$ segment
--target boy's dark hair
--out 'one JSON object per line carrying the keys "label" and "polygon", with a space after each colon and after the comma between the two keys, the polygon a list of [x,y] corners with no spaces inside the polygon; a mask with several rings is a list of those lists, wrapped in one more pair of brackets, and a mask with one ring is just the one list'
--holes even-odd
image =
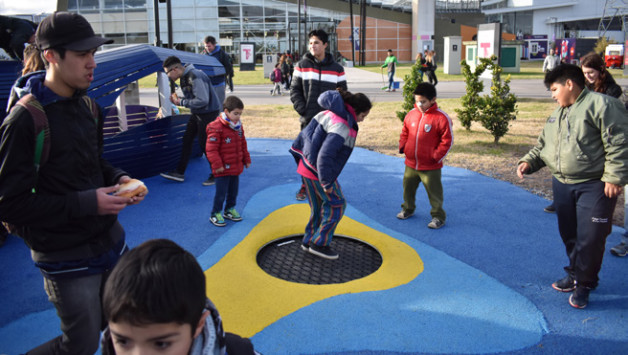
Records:
{"label": "boy's dark hair", "polygon": [[418,84],[413,93],[415,95],[419,95],[425,97],[429,100],[433,99],[437,96],[437,92],[434,86],[434,85],[427,83],[423,82]]}
{"label": "boy's dark hair", "polygon": [[326,43],[328,42],[328,35],[324,30],[320,29],[317,29],[310,31],[308,35],[308,39],[314,36],[315,36],[325,44]]}
{"label": "boy's dark hair", "polygon": [[214,45],[216,44],[216,40],[215,37],[211,36],[206,36],[204,39],[204,43],[210,43]]}
{"label": "boy's dark hair", "polygon": [[549,89],[552,84],[557,83],[561,85],[565,84],[567,80],[571,80],[575,85],[581,88],[585,88],[585,78],[581,68],[576,65],[570,64],[562,63],[552,70],[546,73],[544,80],[545,86]]}
{"label": "boy's dark hair", "polygon": [[174,56],[170,56],[166,58],[163,63],[163,68],[168,68],[172,66],[177,64],[181,65],[182,63],[180,59],[178,57]]}
{"label": "boy's dark hair", "polygon": [[[50,50],[56,51],[59,55],[59,56],[62,60],[65,59],[66,51],[66,49],[64,48],[50,48]],[[44,55],[44,51],[40,51],[41,53],[40,55],[46,69],[48,69],[49,65],[49,63],[47,59],[46,59]]]}
{"label": "boy's dark hair", "polygon": [[112,322],[125,322],[137,326],[162,323],[190,324],[194,333],[202,314],[206,301],[205,276],[194,256],[172,241],[165,239],[155,239],[143,243],[125,254],[114,268],[105,285],[102,302],[105,319]]}
{"label": "boy's dark hair", "polygon": [[387,52],[391,52],[392,53],[393,52],[392,49],[388,49]]}
{"label": "boy's dark hair", "polygon": [[335,89],[339,92],[344,102],[350,106],[354,109],[356,115],[364,112],[368,112],[372,108],[372,104],[368,97],[362,93],[352,94],[351,92],[345,91],[341,88]]}
{"label": "boy's dark hair", "polygon": [[240,98],[236,96],[231,95],[231,96],[226,97],[223,103],[223,108],[229,112],[234,111],[232,110],[238,109],[242,110],[244,109],[244,105]]}

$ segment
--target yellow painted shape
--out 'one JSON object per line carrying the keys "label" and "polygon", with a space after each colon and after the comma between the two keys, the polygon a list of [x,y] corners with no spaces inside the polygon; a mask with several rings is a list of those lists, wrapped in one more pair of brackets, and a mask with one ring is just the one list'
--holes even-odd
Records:
{"label": "yellow painted shape", "polygon": [[205,272],[207,283],[207,293],[221,314],[225,330],[246,337],[251,337],[279,319],[318,301],[342,294],[390,289],[408,283],[423,271],[423,262],[414,249],[402,242],[345,216],[336,228],[336,234],[342,235],[358,239],[373,246],[381,253],[383,261],[381,266],[376,272],[363,278],[340,284],[314,285],[290,282],[269,275],[258,266],[256,259],[258,251],[265,245],[277,239],[296,234],[302,234],[310,214],[309,204],[295,204],[284,207],[273,212],[259,223],[242,241],[231,250],[217,263]]}

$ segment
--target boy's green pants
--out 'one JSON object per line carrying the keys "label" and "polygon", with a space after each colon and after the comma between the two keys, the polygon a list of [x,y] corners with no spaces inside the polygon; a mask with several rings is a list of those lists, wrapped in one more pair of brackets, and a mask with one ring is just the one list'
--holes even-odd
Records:
{"label": "boy's green pants", "polygon": [[404,210],[413,213],[416,208],[416,192],[420,183],[424,184],[431,207],[430,213],[433,218],[437,218],[445,223],[446,218],[446,214],[442,207],[444,198],[443,195],[443,189],[441,179],[441,169],[419,171],[406,166],[403,180],[404,198],[404,202],[401,206]]}

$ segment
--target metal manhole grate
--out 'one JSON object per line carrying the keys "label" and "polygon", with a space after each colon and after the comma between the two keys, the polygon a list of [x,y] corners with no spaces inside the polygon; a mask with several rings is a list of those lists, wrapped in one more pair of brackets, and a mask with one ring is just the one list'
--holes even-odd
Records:
{"label": "metal manhole grate", "polygon": [[356,239],[340,236],[334,236],[331,245],[334,250],[339,253],[339,258],[335,260],[328,260],[311,254],[301,249],[302,234],[278,239],[266,245],[258,252],[257,263],[265,272],[275,277],[288,281],[309,284],[329,284],[342,283],[365,277],[378,270],[382,263],[381,254],[372,246]]}

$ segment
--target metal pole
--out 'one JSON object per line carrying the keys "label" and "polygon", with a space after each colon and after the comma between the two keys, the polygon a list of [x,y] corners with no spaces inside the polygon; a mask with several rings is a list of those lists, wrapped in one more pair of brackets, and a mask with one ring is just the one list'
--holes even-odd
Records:
{"label": "metal pole", "polygon": [[154,12],[155,32],[155,40],[154,45],[157,47],[161,47],[162,44],[160,38],[159,14],[159,10],[158,6],[159,6],[158,0],[154,0]]}
{"label": "metal pole", "polygon": [[168,44],[169,42],[168,48],[174,48],[173,40],[172,23],[172,17],[171,4],[172,0],[167,0],[167,16],[168,36]]}
{"label": "metal pole", "polygon": [[353,0],[349,0],[350,8],[350,27],[351,25],[350,33],[351,43],[352,61],[355,65],[355,40],[354,35],[355,37],[354,29],[353,12],[353,8],[352,3],[353,5]]}
{"label": "metal pole", "polygon": [[297,26],[297,33],[298,31],[297,40],[297,49],[299,57],[301,56],[302,52],[301,32],[301,0],[297,0],[298,13]]}
{"label": "metal pole", "polygon": [[307,6],[307,0],[303,0],[304,4],[304,37],[305,47],[304,51],[306,52],[309,51],[309,42],[307,25],[308,21]]}

